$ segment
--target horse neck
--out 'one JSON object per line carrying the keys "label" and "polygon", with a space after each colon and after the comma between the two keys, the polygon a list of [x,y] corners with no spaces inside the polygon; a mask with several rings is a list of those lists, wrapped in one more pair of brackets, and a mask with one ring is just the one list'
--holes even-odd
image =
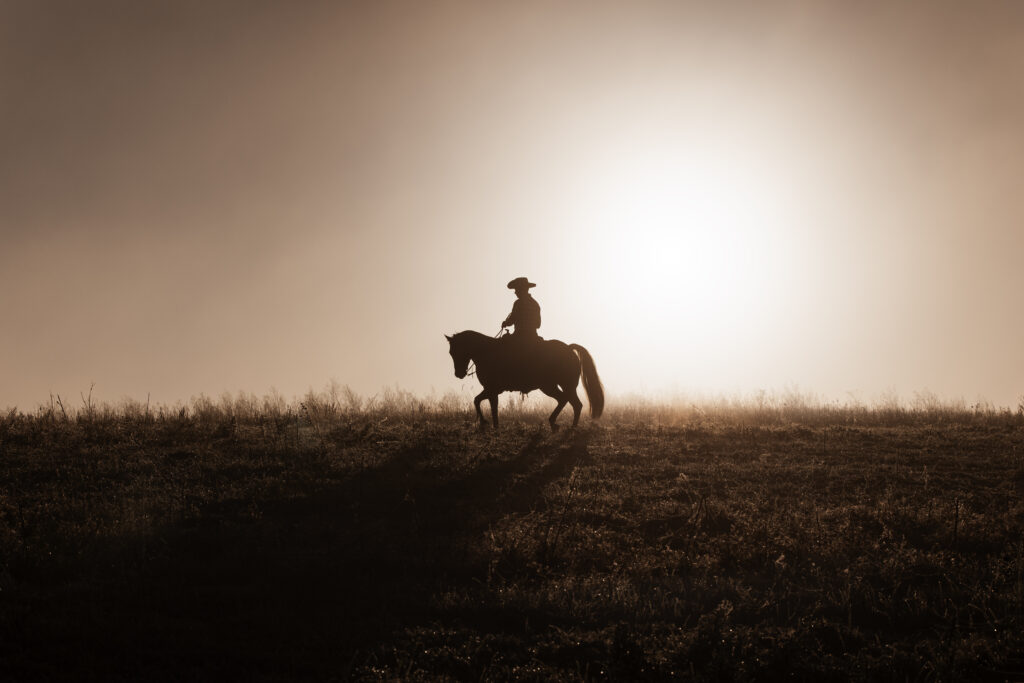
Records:
{"label": "horse neck", "polygon": [[463,333],[465,341],[465,347],[468,351],[471,358],[475,360],[478,356],[495,342],[495,339],[486,335],[473,331],[468,331]]}

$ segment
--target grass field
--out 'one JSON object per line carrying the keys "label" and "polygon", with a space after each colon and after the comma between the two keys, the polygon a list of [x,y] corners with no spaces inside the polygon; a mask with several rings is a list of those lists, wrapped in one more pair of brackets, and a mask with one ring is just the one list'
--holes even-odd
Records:
{"label": "grass field", "polygon": [[279,398],[237,397],[155,409],[139,404],[66,410],[60,403],[0,417],[0,680],[518,679],[523,680],[1024,680],[1024,413],[941,404],[840,406],[779,399],[680,405],[612,402],[600,422],[584,418],[579,429],[550,434],[545,421],[550,405],[503,402],[503,427],[479,432],[468,404],[452,397],[425,403],[399,391],[372,402],[332,391],[291,406]]}

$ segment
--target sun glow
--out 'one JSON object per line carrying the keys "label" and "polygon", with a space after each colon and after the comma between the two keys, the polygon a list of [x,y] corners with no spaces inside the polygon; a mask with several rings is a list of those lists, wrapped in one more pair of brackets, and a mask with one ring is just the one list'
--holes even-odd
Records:
{"label": "sun glow", "polygon": [[[631,142],[610,151],[606,160],[590,164],[580,197],[581,221],[588,233],[586,259],[597,271],[609,274],[597,282],[598,335],[618,345],[635,345],[638,333],[644,336],[647,349],[656,354],[683,349],[702,359],[702,367],[735,365],[735,357],[756,344],[761,353],[771,344],[773,322],[785,310],[789,277],[797,264],[799,247],[790,223],[794,220],[793,190],[763,144],[743,144],[733,136],[646,145]],[[721,386],[721,367],[707,378],[707,385]],[[690,380],[705,384],[693,374],[701,369],[688,367]],[[630,362],[643,365],[645,360],[634,357]]]}

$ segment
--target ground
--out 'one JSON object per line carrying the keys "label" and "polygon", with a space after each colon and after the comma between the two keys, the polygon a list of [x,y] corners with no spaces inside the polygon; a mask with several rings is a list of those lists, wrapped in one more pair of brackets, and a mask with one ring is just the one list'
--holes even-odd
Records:
{"label": "ground", "polygon": [[770,680],[789,677],[834,680],[1024,680],[1024,416],[1020,412],[742,407],[718,409],[612,405],[603,419],[550,435],[543,410],[508,410],[502,429],[479,431],[469,405],[425,404],[342,406],[308,399],[301,405],[194,405],[178,409],[42,410],[0,418],[0,678],[7,680],[76,679],[417,680]]}

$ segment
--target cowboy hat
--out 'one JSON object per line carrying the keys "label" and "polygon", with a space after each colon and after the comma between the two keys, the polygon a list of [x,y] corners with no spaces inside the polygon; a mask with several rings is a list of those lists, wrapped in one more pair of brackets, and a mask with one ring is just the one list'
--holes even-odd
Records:
{"label": "cowboy hat", "polygon": [[510,281],[507,286],[510,289],[531,288],[537,286],[533,283],[529,282],[527,278],[523,277],[519,277]]}

